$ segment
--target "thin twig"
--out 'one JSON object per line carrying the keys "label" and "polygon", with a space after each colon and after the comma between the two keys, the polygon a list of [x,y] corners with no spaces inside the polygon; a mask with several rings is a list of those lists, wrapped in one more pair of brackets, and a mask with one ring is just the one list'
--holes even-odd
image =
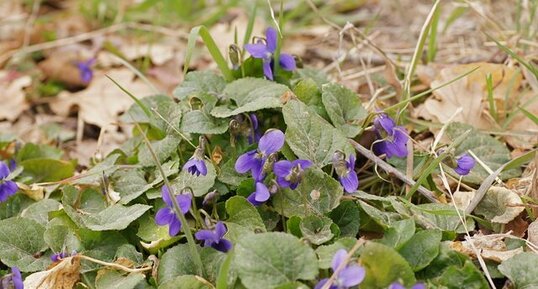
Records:
{"label": "thin twig", "polygon": [[[372,161],[378,166],[388,173],[393,175],[407,184],[411,186],[415,186],[416,182],[405,175],[389,164],[384,161],[369,150],[353,140],[349,140],[352,146],[362,155]],[[429,200],[435,203],[439,203],[433,192],[422,186],[418,186],[417,191]]]}
{"label": "thin twig", "polygon": [[81,258],[92,262],[98,264],[105,266],[111,267],[117,269],[127,272],[132,273],[138,273],[152,270],[152,266],[148,266],[139,268],[130,268],[116,263],[112,263],[99,260],[88,256],[78,254],[80,255],[76,255]]}
{"label": "thin twig", "polygon": [[192,143],[187,137],[176,128],[167,120],[155,109],[157,108],[152,107],[151,110],[173,130],[182,138],[189,143],[192,147],[196,149],[198,147]]}
{"label": "thin twig", "polygon": [[30,45],[20,50],[12,50],[0,55],[0,65],[14,56],[20,56],[39,51],[73,44],[89,40],[99,36],[116,32],[125,29],[144,30],[152,32],[156,32],[167,36],[174,37],[186,38],[188,37],[186,33],[176,31],[163,27],[146,24],[142,24],[133,22],[125,22],[100,29],[76,35],[47,42],[39,43],[34,45]]}
{"label": "thin twig", "polygon": [[41,2],[41,0],[34,0],[33,2],[31,15],[26,23],[24,31],[24,38],[22,46],[23,49],[27,47],[29,45],[31,38],[31,31],[34,24],[37,18]]}
{"label": "thin twig", "polygon": [[[497,289],[492,279],[488,269],[485,262],[482,257],[479,250],[476,247],[470,234],[467,226],[465,217],[461,213],[459,208],[454,200],[454,196],[452,192],[442,165],[440,162],[439,167],[442,182],[444,186],[452,200],[452,204],[455,209],[459,219],[465,231],[466,235],[465,239],[468,241],[473,251],[476,256],[479,263],[484,272],[489,283],[492,288]],[[460,176],[456,190],[459,191],[462,177]],[[436,158],[438,157],[437,153],[432,149],[432,151]]]}

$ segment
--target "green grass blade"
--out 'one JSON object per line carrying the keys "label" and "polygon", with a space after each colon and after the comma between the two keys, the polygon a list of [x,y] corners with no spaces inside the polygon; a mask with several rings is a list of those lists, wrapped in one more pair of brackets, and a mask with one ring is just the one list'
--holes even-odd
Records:
{"label": "green grass blade", "polygon": [[537,152],[537,150],[532,150],[510,161],[504,165],[503,170],[503,171],[507,171],[512,169],[521,167],[524,164],[531,162],[534,158]]}
{"label": "green grass blade", "polygon": [[108,75],[104,75],[109,79],[119,88],[125,93],[141,108],[148,118],[149,119],[151,119],[152,114],[148,107],[143,103],[135,96],[123,87]]}
{"label": "green grass blade", "polygon": [[462,6],[458,6],[460,7],[456,7],[450,14],[445,22],[445,24],[443,28],[442,33],[445,33],[450,26],[458,19],[464,14],[467,12],[468,8],[469,7]]}
{"label": "green grass blade", "polygon": [[490,115],[494,118],[497,123],[498,121],[498,115],[497,113],[495,101],[493,95],[493,81],[492,76],[489,72],[486,76],[486,84],[487,94],[489,106],[489,111]]}
{"label": "green grass blade", "polygon": [[250,14],[248,23],[246,28],[245,33],[243,40],[243,48],[244,46],[244,45],[248,44],[252,35],[254,25],[256,17],[257,9],[258,4],[255,2],[252,10]]}
{"label": "green grass blade", "polygon": [[438,86],[425,91],[407,99],[403,100],[398,103],[387,108],[383,111],[389,112],[395,110],[400,109],[404,107],[409,103],[422,97],[438,89],[442,88],[451,84],[469,75],[474,72],[480,68],[480,66],[478,66],[458,76],[453,79],[442,84]]}
{"label": "green grass blade", "polygon": [[441,11],[441,9],[437,9],[434,14],[433,17],[430,29],[428,46],[427,53],[427,62],[429,63],[434,61],[437,53],[437,41],[438,25],[440,17]]}
{"label": "green grass blade", "polygon": [[436,0],[423,26],[412,58],[405,76],[403,88],[403,95],[402,99],[405,100],[410,97],[412,76],[413,76],[417,65],[422,56],[423,51],[427,36],[431,26],[432,20],[439,6],[440,0]]}
{"label": "green grass blade", "polygon": [[506,46],[502,44],[491,36],[489,34],[485,33],[487,37],[491,40],[495,42],[498,47],[525,67],[538,79],[538,68],[528,62],[520,56],[518,55],[509,48]]}
{"label": "green grass blade", "polygon": [[201,37],[208,50],[213,58],[224,77],[227,81],[231,81],[235,79],[232,72],[228,66],[228,63],[221,53],[214,40],[210,34],[208,29],[204,26],[197,26],[192,29],[189,35],[188,40],[186,53],[184,67],[184,74],[186,74],[192,57],[192,54],[195,48],[196,40]]}
{"label": "green grass blade", "polygon": [[536,124],[538,125],[538,116],[521,107],[518,108],[524,113],[527,118],[528,118]]}

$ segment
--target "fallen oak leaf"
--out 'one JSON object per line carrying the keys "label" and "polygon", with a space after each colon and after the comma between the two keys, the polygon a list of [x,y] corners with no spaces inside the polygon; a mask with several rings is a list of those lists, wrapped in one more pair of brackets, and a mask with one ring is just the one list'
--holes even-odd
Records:
{"label": "fallen oak leaf", "polygon": [[116,122],[118,114],[128,109],[133,103],[132,99],[118,88],[115,84],[106,77],[106,75],[113,79],[136,94],[136,96],[141,98],[145,96],[153,94],[153,90],[141,81],[135,78],[135,74],[126,68],[110,70],[105,76],[105,73],[98,71],[94,74],[94,79],[88,87],[88,88],[80,92],[72,93],[65,91],[61,92],[50,104],[51,109],[58,115],[67,116],[72,107],[78,106],[79,116],[87,123],[93,124],[102,127],[112,123]]}
{"label": "fallen oak leaf", "polygon": [[81,76],[81,72],[77,66],[77,63],[84,61],[74,52],[65,52],[59,53],[52,54],[46,59],[38,64],[38,66],[47,78],[47,79],[56,80],[61,82],[70,87],[86,87],[88,83],[84,81]]}
{"label": "fallen oak leaf", "polygon": [[[425,102],[418,107],[415,113],[417,117],[423,117],[424,119],[437,121],[443,124],[451,120],[472,125],[476,128],[481,129],[490,129],[496,123],[487,112],[488,106],[486,79],[487,74],[491,74],[493,85],[493,98],[500,117],[510,108],[517,104],[515,103],[505,102],[505,95],[511,96],[519,89],[522,79],[521,73],[514,68],[499,64],[487,63],[472,63],[470,64],[458,65],[441,68],[430,84],[431,88],[438,87],[477,67],[479,67],[476,71],[465,77],[447,86],[442,87],[433,91],[433,97],[428,98]],[[451,119],[454,114],[460,107],[464,110],[452,119]],[[508,97],[506,99],[509,101],[516,98]]]}
{"label": "fallen oak leaf", "polygon": [[24,88],[29,86],[31,84],[32,80],[30,76],[18,76],[16,72],[6,71],[0,71],[0,111],[0,119],[6,119],[13,122],[21,113],[29,107],[29,105],[26,101]]}

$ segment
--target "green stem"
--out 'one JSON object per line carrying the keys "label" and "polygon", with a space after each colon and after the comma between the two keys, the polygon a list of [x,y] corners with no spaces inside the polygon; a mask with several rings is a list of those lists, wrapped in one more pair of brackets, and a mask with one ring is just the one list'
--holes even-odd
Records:
{"label": "green stem", "polygon": [[197,268],[196,267],[198,276],[203,276],[203,265],[198,250],[188,223],[180,208],[180,207],[175,197],[175,194],[172,186],[171,186],[163,169],[159,162],[155,152],[151,146],[150,142],[146,135],[138,123],[135,122],[136,127],[141,133],[147,145],[151,155],[155,162],[157,167],[162,175],[165,185],[169,190],[170,198],[173,205],[173,209],[175,213],[179,218],[182,225],[182,230],[186,237],[188,245],[190,250],[191,256],[195,263]]}

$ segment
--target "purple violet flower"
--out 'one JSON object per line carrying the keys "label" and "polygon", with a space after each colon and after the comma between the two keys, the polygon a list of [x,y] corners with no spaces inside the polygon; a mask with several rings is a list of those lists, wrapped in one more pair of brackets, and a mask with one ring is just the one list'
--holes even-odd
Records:
{"label": "purple violet flower", "polygon": [[[274,59],[273,58],[274,53],[277,47],[277,31],[273,28],[269,27],[266,31],[266,43],[260,40],[253,44],[246,44],[245,49],[251,54],[253,58],[262,59],[263,61],[263,68],[264,74],[268,79],[273,80],[273,73],[272,68]],[[295,69],[296,67],[295,59],[290,54],[281,53],[279,61],[280,65],[284,70],[291,71]]]}
{"label": "purple violet flower", "polygon": [[475,159],[471,156],[466,153],[457,158],[457,166],[454,170],[458,175],[464,176],[468,174],[474,167],[476,163]]}
{"label": "purple violet flower", "polygon": [[[168,225],[169,227],[169,235],[173,236],[177,235],[180,231],[182,226],[181,222],[176,214],[175,214],[171,197],[171,194],[167,186],[163,186],[161,190],[163,200],[167,206],[158,210],[156,214],[155,219],[156,224],[161,226]],[[192,196],[189,194],[181,194],[176,196],[175,196],[178,204],[182,213],[186,214],[190,209],[192,201]]]}
{"label": "purple violet flower", "polygon": [[270,198],[270,194],[269,190],[266,185],[262,182],[256,182],[255,186],[256,190],[247,197],[248,201],[255,206],[259,206],[265,202]]}
{"label": "purple violet flower", "polygon": [[10,159],[8,163],[8,166],[10,171],[14,171],[17,167],[17,164],[15,160],[14,159]]}
{"label": "purple violet flower", "polygon": [[15,194],[17,192],[18,188],[17,184],[13,181],[7,179],[10,173],[10,169],[9,168],[4,162],[0,162],[0,202],[3,202],[7,200],[10,196]]}
{"label": "purple violet flower", "polygon": [[350,193],[355,192],[358,188],[359,183],[357,175],[355,171],[355,163],[356,159],[354,154],[349,155],[349,160],[345,160],[345,155],[341,152],[337,151],[333,157],[333,166],[338,176],[339,181],[343,187],[345,192]]}
{"label": "purple violet flower", "polygon": [[285,188],[289,187],[293,190],[297,187],[300,182],[302,178],[303,171],[309,167],[312,166],[312,162],[308,160],[300,160],[293,160],[295,161],[282,160],[275,163],[273,169],[274,172],[277,177],[277,183],[281,188]]}
{"label": "purple violet flower", "polygon": [[57,262],[67,257],[73,256],[77,255],[77,251],[75,250],[73,250],[71,254],[68,253],[64,251],[57,253],[54,254],[50,256],[51,261],[56,262]]}
{"label": "purple violet flower", "polygon": [[20,270],[16,267],[11,267],[11,274],[6,276],[0,280],[0,288],[5,288],[24,289],[24,284],[22,278],[22,276]]}
{"label": "purple violet flower", "polygon": [[[341,269],[333,282],[329,288],[332,289],[346,289],[360,284],[364,280],[365,276],[365,270],[363,267],[356,264],[348,264],[343,268]],[[339,249],[333,257],[331,266],[334,273],[345,260],[347,255],[347,251],[343,249]],[[329,279],[326,278],[321,280],[315,287],[314,289],[321,289]]]}
{"label": "purple violet flower", "polygon": [[247,138],[249,144],[252,144],[259,141],[261,137],[261,133],[259,129],[259,123],[257,118],[255,114],[251,113],[249,116],[252,128],[252,131]]}
{"label": "purple violet flower", "polygon": [[408,136],[406,131],[404,127],[400,126],[396,126],[394,120],[387,115],[381,112],[374,120],[374,125],[377,136],[383,139],[379,142],[375,142],[374,147],[375,151],[379,154],[385,154],[389,159],[393,156],[397,157],[402,158],[407,156],[407,144]]}
{"label": "purple violet flower", "polygon": [[272,129],[267,131],[260,139],[257,150],[249,151],[239,156],[235,164],[235,170],[240,173],[245,173],[250,170],[255,181],[259,181],[263,180],[264,176],[263,168],[268,156],[279,151],[284,144],[284,134],[281,130]]}
{"label": "purple violet flower", "polygon": [[56,253],[50,256],[51,261],[56,262],[57,262],[69,256],[66,252],[58,252],[60,253]]}
{"label": "purple violet flower", "polygon": [[91,58],[91,59],[84,61],[83,61],[76,63],[76,65],[79,71],[81,81],[87,84],[92,80],[93,76],[93,72],[91,66],[95,63],[96,59],[95,58]]}
{"label": "purple violet flower", "polygon": [[225,252],[229,251],[232,247],[232,243],[228,240],[223,238],[227,231],[227,229],[223,222],[218,221],[216,224],[214,230],[201,230],[194,234],[197,240],[204,241],[204,247],[212,247],[218,251]]}
{"label": "purple violet flower", "polygon": [[[393,282],[395,283],[390,284],[388,288],[389,289],[405,289],[407,288],[398,282]],[[416,283],[409,289],[426,289],[426,286],[422,283]]]}
{"label": "purple violet flower", "polygon": [[186,170],[193,175],[197,176],[201,175],[205,176],[207,173],[207,168],[205,163],[203,159],[199,159],[198,157],[194,156],[191,158],[184,164],[183,169]]}

